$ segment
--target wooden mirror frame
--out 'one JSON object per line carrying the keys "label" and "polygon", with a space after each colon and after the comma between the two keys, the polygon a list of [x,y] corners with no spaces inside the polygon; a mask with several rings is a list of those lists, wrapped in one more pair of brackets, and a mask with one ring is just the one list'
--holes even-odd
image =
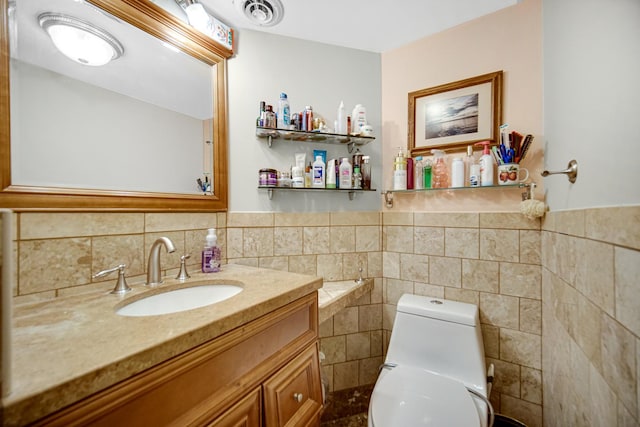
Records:
{"label": "wooden mirror frame", "polygon": [[228,206],[227,165],[227,60],[234,53],[147,0],[86,0],[92,4],[159,39],[175,46],[196,58],[214,67],[215,73],[214,89],[213,148],[213,196],[127,191],[116,191],[23,186],[11,184],[11,160],[9,54],[8,0],[0,0],[0,206],[19,211],[42,210],[57,211],[72,211],[76,210],[91,211],[173,211],[177,212],[226,211]]}

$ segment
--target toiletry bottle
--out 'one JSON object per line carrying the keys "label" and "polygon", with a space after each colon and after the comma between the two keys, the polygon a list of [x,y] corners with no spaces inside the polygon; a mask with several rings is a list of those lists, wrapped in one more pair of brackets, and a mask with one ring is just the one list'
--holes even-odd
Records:
{"label": "toiletry bottle", "polygon": [[220,271],[221,257],[221,253],[220,249],[217,245],[217,237],[215,228],[210,228],[206,237],[206,242],[202,254],[202,273],[209,273]]}
{"label": "toiletry bottle", "polygon": [[407,165],[406,164],[407,176],[407,182],[406,186],[407,190],[412,190],[414,187],[414,159],[407,153],[406,159]]}
{"label": "toiletry bottle", "polygon": [[339,171],[339,185],[340,189],[348,189],[352,188],[352,166],[349,161],[348,157],[343,157],[340,164]]}
{"label": "toiletry bottle", "polygon": [[431,159],[424,159],[423,174],[423,186],[426,190],[427,189],[431,188],[432,182],[432,163]]}
{"label": "toiletry bottle", "polygon": [[341,101],[337,111],[337,117],[335,129],[335,133],[340,134],[345,134],[346,132],[346,124],[345,109],[343,101]]}
{"label": "toiletry bottle", "polygon": [[336,188],[336,164],[337,160],[335,159],[329,159],[326,166],[326,188]]}
{"label": "toiletry bottle", "polygon": [[360,128],[367,124],[366,115],[366,108],[361,104],[357,104],[354,108],[352,112],[352,134],[360,134]]}
{"label": "toiletry bottle", "polygon": [[371,189],[371,170],[370,157],[368,156],[363,156],[362,162],[362,166],[361,170],[363,181],[363,189],[367,190]]}
{"label": "toiletry bottle", "polygon": [[266,111],[266,105],[265,101],[261,101],[260,104],[259,116],[258,116],[256,124],[257,126],[262,127],[264,126]]}
{"label": "toiletry bottle", "polygon": [[453,159],[451,169],[451,187],[456,188],[460,187],[464,187],[464,174],[465,176],[464,162],[462,158],[458,157]]}
{"label": "toiletry bottle", "polygon": [[407,180],[407,164],[406,159],[401,149],[399,151],[394,159],[393,184],[393,190],[406,190]]}
{"label": "toiletry bottle", "polygon": [[483,141],[475,144],[476,145],[484,145],[483,154],[480,159],[480,186],[492,186],[494,183],[494,170],[493,157],[491,156],[489,147],[490,145],[490,141]]}
{"label": "toiletry bottle", "polygon": [[432,168],[432,188],[448,188],[449,183],[448,182],[449,178],[447,165],[446,165],[444,156],[445,154],[443,150],[432,149],[431,151],[434,155],[434,162]]}
{"label": "toiletry bottle", "polygon": [[312,188],[325,188],[326,182],[325,164],[322,159],[322,156],[318,155],[315,161],[312,166]]}
{"label": "toiletry bottle", "polygon": [[417,156],[416,159],[413,174],[413,187],[417,190],[422,190],[424,187],[424,163],[421,156]]}
{"label": "toiletry bottle", "polygon": [[272,128],[276,128],[277,125],[276,120],[276,116],[273,110],[273,109],[272,105],[267,105],[266,108],[265,120],[264,127]]}
{"label": "toiletry bottle", "polygon": [[288,99],[287,94],[283,92],[280,96],[278,107],[277,122],[277,127],[280,129],[289,129],[291,123],[290,116],[290,107]]}
{"label": "toiletry bottle", "polygon": [[467,146],[467,154],[464,160],[465,175],[464,180],[464,186],[468,187],[470,186],[471,168],[474,162],[473,151],[473,147],[474,146],[471,145]]}
{"label": "toiletry bottle", "polygon": [[362,189],[362,177],[361,170],[359,166],[355,166],[353,170],[353,181],[352,188],[355,189]]}
{"label": "toiletry bottle", "polygon": [[310,161],[309,163],[306,167],[305,172],[305,188],[309,188],[312,187],[312,165]]}

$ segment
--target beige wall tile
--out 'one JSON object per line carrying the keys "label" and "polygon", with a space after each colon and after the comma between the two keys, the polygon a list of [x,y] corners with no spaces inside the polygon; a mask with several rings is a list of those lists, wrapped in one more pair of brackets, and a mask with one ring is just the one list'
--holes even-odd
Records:
{"label": "beige wall tile", "polygon": [[521,400],[504,394],[501,399],[501,413],[521,421],[529,427],[542,427],[542,406]]}
{"label": "beige wall tile", "polygon": [[302,227],[276,227],[274,230],[274,255],[302,255],[302,250],[303,239],[302,232]]}
{"label": "beige wall tile", "polygon": [[499,359],[499,329],[498,327],[486,324],[481,324],[481,329],[483,338],[484,350],[486,358]]}
{"label": "beige wall tile", "polygon": [[288,271],[288,258],[285,256],[280,256],[278,257],[260,257],[258,261],[258,267],[282,271]]}
{"label": "beige wall tile", "polygon": [[393,278],[400,279],[400,253],[388,252],[386,251],[382,253],[383,259],[383,277],[388,278]]}
{"label": "beige wall tile", "polygon": [[383,275],[383,256],[382,252],[367,252],[367,260],[368,278],[381,278]]}
{"label": "beige wall tile", "polygon": [[579,239],[574,238],[574,237],[561,234],[556,234],[555,245],[554,245],[556,261],[556,274],[563,280],[571,285],[575,285],[575,280],[577,269],[576,248],[576,244]]}
{"label": "beige wall tile", "polygon": [[330,226],[330,214],[325,212],[294,213],[277,212],[273,214],[274,216],[274,222],[275,226],[289,227],[292,226],[299,227],[306,226],[310,227],[319,226]]}
{"label": "beige wall tile", "polygon": [[388,304],[384,303],[382,308],[383,310],[383,329],[384,333],[383,337],[384,339],[383,344],[386,353],[386,347],[387,349],[389,334],[392,329],[394,323],[396,311],[396,305]]}
{"label": "beige wall tile", "polygon": [[603,376],[606,381],[612,388],[618,397],[632,413],[637,413],[638,409],[637,370],[635,365],[637,356],[636,351],[636,338],[618,322],[607,315],[603,313],[602,318],[602,348]]}
{"label": "beige wall tile", "polygon": [[589,410],[589,420],[592,426],[612,426],[617,425],[618,412],[616,396],[599,372],[592,366],[590,366],[589,373],[589,403],[586,405]]}
{"label": "beige wall tile", "polygon": [[229,264],[235,264],[248,266],[253,267],[258,267],[259,259],[257,258],[251,258],[247,257],[245,258],[229,258],[228,261]]}
{"label": "beige wall tile", "polygon": [[274,229],[270,227],[261,228],[244,228],[243,233],[243,256],[248,257],[268,257],[274,255]]}
{"label": "beige wall tile", "polygon": [[[383,356],[383,330],[376,330],[374,331],[370,331],[371,341],[371,355],[375,357]],[[376,368],[376,376],[377,374],[377,370],[380,364]]]}
{"label": "beige wall tile", "polygon": [[519,233],[520,245],[519,249],[520,253],[520,262],[523,263],[541,265],[541,231],[534,231],[520,230]]}
{"label": "beige wall tile", "polygon": [[342,255],[317,255],[317,275],[323,277],[325,281],[337,281],[344,280],[343,273],[343,259]]}
{"label": "beige wall tile", "polygon": [[333,364],[343,362],[346,360],[346,339],[345,335],[339,335],[320,339],[320,349],[325,355],[325,364]]}
{"label": "beige wall tile", "polygon": [[555,274],[557,273],[557,267],[556,246],[557,234],[555,233],[544,231],[541,235],[541,264],[547,269]]}
{"label": "beige wall tile", "polygon": [[640,251],[616,247],[615,250],[615,297],[616,319],[618,320],[637,336],[640,336],[640,283],[638,279],[640,276]]}
{"label": "beige wall tile", "polygon": [[330,229],[330,253],[338,253],[355,252],[355,226],[332,226]]}
{"label": "beige wall tile", "polygon": [[479,213],[455,212],[431,212],[427,213],[423,212],[421,213],[415,213],[415,225],[418,226],[443,227],[452,227],[475,228],[479,226]]}
{"label": "beige wall tile", "polygon": [[374,280],[374,285],[370,295],[371,304],[379,304],[383,302],[383,279],[380,277],[378,277],[372,280]]}
{"label": "beige wall tile", "polygon": [[[93,238],[91,251],[92,257],[92,276],[100,271],[111,268],[121,264],[126,264],[125,276],[128,277],[145,273],[144,244],[144,238],[142,234],[130,235],[98,237]],[[107,276],[92,281],[101,281],[117,279],[117,272]]]}
{"label": "beige wall tile", "polygon": [[462,262],[462,287],[468,289],[494,293],[498,293],[499,289],[499,263],[492,261],[486,261],[463,259]]}
{"label": "beige wall tile", "polygon": [[414,214],[411,212],[382,212],[382,224],[386,226],[387,225],[409,225],[409,226],[413,225],[414,218]]}
{"label": "beige wall tile", "polygon": [[303,254],[326,254],[330,253],[330,246],[329,242],[330,232],[330,227],[304,227],[303,232]]}
{"label": "beige wall tile", "polygon": [[434,255],[443,256],[445,251],[444,242],[444,228],[440,227],[414,227],[414,252],[417,254]]}
{"label": "beige wall tile", "polygon": [[377,226],[381,225],[381,214],[377,211],[363,211],[357,212],[330,212],[330,226],[336,226],[355,225],[362,226]]}
{"label": "beige wall tile", "polygon": [[227,212],[217,212],[216,215],[217,220],[217,224],[218,228],[226,228],[227,226]]}
{"label": "beige wall tile", "polygon": [[474,258],[475,259],[479,258],[479,229],[457,228],[445,228],[445,255],[449,257]]}
{"label": "beige wall tile", "polygon": [[414,282],[414,289],[413,294],[418,295],[444,299],[444,287],[427,284],[418,282]]}
{"label": "beige wall tile", "polygon": [[358,327],[358,320],[359,312],[358,307],[347,307],[334,315],[334,334],[336,335],[351,334],[359,332]]}
{"label": "beige wall tile", "polygon": [[538,404],[542,404],[542,371],[540,370],[523,367],[521,369],[521,398],[526,401]]}
{"label": "beige wall tile", "polygon": [[359,360],[359,385],[368,385],[375,384],[378,376],[378,370],[383,362],[383,358],[379,356],[365,359]]}
{"label": "beige wall tile", "polygon": [[374,331],[382,329],[382,304],[371,304],[369,305],[358,306],[358,329],[360,332],[369,331]]}
{"label": "beige wall tile", "polygon": [[529,219],[519,213],[511,212],[481,212],[479,215],[479,224],[480,228],[514,229],[524,229],[539,230],[541,227],[539,219]]}
{"label": "beige wall tile", "polygon": [[445,298],[456,301],[474,304],[479,306],[480,301],[479,296],[480,292],[458,288],[444,287]]}
{"label": "beige wall tile", "polygon": [[519,299],[515,297],[486,293],[480,292],[480,322],[506,328],[518,329],[519,325]]}
{"label": "beige wall tile", "polygon": [[427,283],[429,282],[429,258],[424,255],[419,255],[400,253],[400,278],[403,280],[413,281]]}
{"label": "beige wall tile", "polygon": [[590,362],[599,369],[602,370],[602,311],[584,296],[578,294],[577,321],[575,340]]}
{"label": "beige wall tile", "polygon": [[640,423],[628,410],[619,399],[617,402],[617,427],[640,427]]}
{"label": "beige wall tile", "polygon": [[452,258],[432,256],[429,259],[429,283],[443,286],[460,288],[462,285],[462,260],[458,258]]}
{"label": "beige wall tile", "polygon": [[519,302],[520,306],[520,318],[519,331],[528,332],[541,335],[542,331],[542,304],[540,300],[535,300],[523,298],[520,298]]}
{"label": "beige wall tile", "polygon": [[414,248],[413,233],[410,227],[400,226],[385,226],[383,229],[383,246],[384,250],[393,252],[414,253]]}
{"label": "beige wall tile", "polygon": [[214,213],[144,213],[144,219],[145,223],[144,226],[147,233],[151,232],[174,231],[181,230],[200,229],[217,228],[217,215]]}
{"label": "beige wall tile", "polygon": [[355,360],[362,359],[370,357],[370,334],[367,332],[363,332],[359,333],[350,334],[346,335],[346,356],[347,360]]}
{"label": "beige wall tile", "polygon": [[413,293],[413,284],[412,282],[393,279],[387,279],[386,294],[386,298],[384,302],[390,304],[397,305],[398,300],[403,294],[408,293]]}
{"label": "beige wall tile", "polygon": [[381,226],[355,226],[355,251],[362,252],[381,251]]}
{"label": "beige wall tile", "polygon": [[598,240],[640,250],[640,206],[619,206],[621,207],[608,208],[589,209],[585,211],[585,236]]}
{"label": "beige wall tile", "polygon": [[480,258],[485,260],[502,261],[518,262],[519,258],[519,232],[517,230],[480,229]]}
{"label": "beige wall tile", "polygon": [[566,234],[580,237],[585,236],[585,210],[568,210],[566,211],[560,211],[554,212],[554,231],[558,233]]}
{"label": "beige wall tile", "polygon": [[359,368],[358,361],[350,361],[352,362],[338,363],[333,366],[334,374],[334,390],[341,390],[359,386]]}
{"label": "beige wall tile", "polygon": [[227,212],[227,227],[241,227],[245,228],[250,227],[274,227],[274,214],[267,212]]}
{"label": "beige wall tile", "polygon": [[116,234],[134,234],[144,232],[144,214],[140,213],[20,213],[20,240],[37,239],[45,239],[65,237],[79,237]]}
{"label": "beige wall tile", "polygon": [[499,360],[500,359],[487,358],[487,364],[494,364],[494,380],[492,392],[506,394],[515,397],[520,397],[521,386],[520,371],[520,367],[519,365]]}
{"label": "beige wall tile", "polygon": [[91,283],[91,238],[69,238],[67,239],[19,241],[19,291],[21,295]]}
{"label": "beige wall tile", "polygon": [[500,293],[503,294],[517,296],[534,299],[541,299],[541,267],[537,265],[520,264],[504,262],[500,264]]}
{"label": "beige wall tile", "polygon": [[317,275],[317,255],[303,255],[299,256],[289,256],[289,271],[302,274]]}
{"label": "beige wall tile", "polygon": [[552,308],[555,319],[557,319],[564,329],[571,337],[575,337],[577,332],[578,312],[578,293],[575,289],[553,274],[545,270],[543,272],[543,283],[549,283],[545,287],[548,294],[543,296],[543,301],[548,301]]}
{"label": "beige wall tile", "polygon": [[244,239],[243,235],[244,229],[240,228],[226,228],[227,241],[226,239],[227,257],[230,258],[236,258],[244,256]]}
{"label": "beige wall tile", "polygon": [[319,337],[321,338],[330,337],[334,336],[333,327],[333,316],[322,322],[319,325]]}
{"label": "beige wall tile", "polygon": [[368,272],[368,258],[367,253],[346,253],[342,255],[343,267],[342,276],[344,280],[354,279],[354,280],[360,277],[360,273],[359,268],[362,268],[362,278],[372,277]]}
{"label": "beige wall tile", "polygon": [[537,335],[503,328],[500,331],[500,359],[506,361],[537,369],[541,369],[541,337]]}
{"label": "beige wall tile", "polygon": [[608,244],[602,243],[587,239],[575,239],[576,257],[576,270],[575,287],[599,307],[614,317],[615,290],[614,289],[614,267],[613,246]]}

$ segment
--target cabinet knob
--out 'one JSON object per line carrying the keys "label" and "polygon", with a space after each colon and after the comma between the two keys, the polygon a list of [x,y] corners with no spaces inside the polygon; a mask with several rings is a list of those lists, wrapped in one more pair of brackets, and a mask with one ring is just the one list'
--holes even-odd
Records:
{"label": "cabinet knob", "polygon": [[293,396],[293,398],[296,402],[301,403],[303,400],[303,394],[301,393],[294,393]]}

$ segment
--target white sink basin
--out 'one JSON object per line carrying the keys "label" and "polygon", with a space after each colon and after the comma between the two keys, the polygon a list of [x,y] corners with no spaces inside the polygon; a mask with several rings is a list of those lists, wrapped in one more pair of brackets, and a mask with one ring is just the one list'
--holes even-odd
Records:
{"label": "white sink basin", "polygon": [[243,288],[235,285],[221,284],[210,284],[178,289],[152,295],[133,302],[115,310],[118,315],[137,317],[159,315],[180,312],[207,306],[227,299],[241,292]]}

